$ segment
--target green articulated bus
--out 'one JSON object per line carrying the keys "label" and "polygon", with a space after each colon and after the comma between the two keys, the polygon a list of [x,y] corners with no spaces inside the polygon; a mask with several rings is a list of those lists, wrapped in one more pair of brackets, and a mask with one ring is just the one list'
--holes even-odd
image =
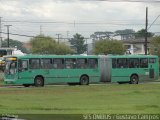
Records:
{"label": "green articulated bus", "polygon": [[83,85],[87,85],[90,83],[99,83],[101,82],[106,83],[115,82],[122,83],[126,82],[134,84],[138,84],[138,82],[143,81],[150,81],[157,80],[159,76],[158,60],[158,56],[146,55],[109,55],[105,56],[101,55],[97,56],[95,55],[91,56],[77,55],[24,55],[22,56],[10,56],[5,58],[6,66],[5,64],[4,81],[5,83],[10,84],[23,85],[27,87],[31,85],[40,86],[44,86],[45,84],[64,83],[73,84],[77,83]]}

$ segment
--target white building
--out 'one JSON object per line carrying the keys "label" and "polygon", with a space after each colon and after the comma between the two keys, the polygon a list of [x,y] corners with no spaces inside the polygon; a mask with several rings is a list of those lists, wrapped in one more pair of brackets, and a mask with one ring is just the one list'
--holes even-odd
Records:
{"label": "white building", "polygon": [[[145,54],[145,44],[144,46],[145,42],[145,39],[143,38],[139,39],[137,39],[123,40],[124,47],[126,48],[126,52],[130,53],[131,54]],[[149,43],[150,39],[149,38],[147,43]]]}

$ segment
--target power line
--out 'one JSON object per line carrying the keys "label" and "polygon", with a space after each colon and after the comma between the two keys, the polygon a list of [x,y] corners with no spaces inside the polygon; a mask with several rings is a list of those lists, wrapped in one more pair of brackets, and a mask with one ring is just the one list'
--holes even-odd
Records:
{"label": "power line", "polygon": [[[9,33],[11,35],[21,36],[26,37],[37,37],[35,36],[27,35],[17,34],[13,33]],[[0,33],[7,34],[8,34],[8,33],[2,32]]]}
{"label": "power line", "polygon": [[[43,24],[41,23],[46,24],[55,24],[59,23],[68,24],[74,24],[72,25],[79,24],[104,24],[119,25],[145,25],[141,23],[126,23],[126,20],[118,20],[110,22],[74,22],[76,21],[72,22],[66,22],[68,21],[59,22],[61,21],[57,22],[59,21],[56,22],[44,21],[45,22],[41,21],[16,21],[12,20],[14,21],[4,21],[2,22],[15,23],[34,23],[39,24],[39,23]],[[160,25],[160,24],[154,24],[156,25]]]}
{"label": "power line", "polygon": [[[11,35],[21,36],[24,37],[32,37],[45,38],[43,36],[39,36],[27,35],[17,34],[13,33],[9,33]],[[117,34],[114,36],[122,35],[126,35],[135,34],[137,33],[123,33],[121,34]],[[69,38],[63,38],[59,37],[59,39],[71,39]],[[151,32],[155,34],[156,33],[160,33],[160,32]],[[7,34],[8,34],[8,33],[2,32],[0,33]],[[90,38],[86,38],[84,39],[88,39]]]}
{"label": "power line", "polygon": [[100,1],[113,2],[135,2],[148,3],[160,3],[160,1],[158,0],[80,0],[83,1]]}
{"label": "power line", "polygon": [[156,21],[160,16],[159,14],[157,17],[151,24],[148,28],[147,30],[149,30],[151,27]]}

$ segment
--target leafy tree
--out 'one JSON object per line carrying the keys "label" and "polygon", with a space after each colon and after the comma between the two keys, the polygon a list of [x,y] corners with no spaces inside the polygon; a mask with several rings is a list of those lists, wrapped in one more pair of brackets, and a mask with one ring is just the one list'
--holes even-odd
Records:
{"label": "leafy tree", "polygon": [[109,31],[104,31],[106,32],[93,32],[95,33],[90,36],[95,42],[97,40],[108,39],[112,36],[113,36],[114,33]]}
{"label": "leafy tree", "polygon": [[150,54],[156,55],[160,56],[160,36],[155,36],[157,37],[153,37],[150,42]]}
{"label": "leafy tree", "polygon": [[134,38],[134,33],[136,32],[132,29],[126,29],[124,30],[119,30],[115,31],[116,35],[120,35],[121,36],[121,40],[125,40],[129,39]]}
{"label": "leafy tree", "polygon": [[72,51],[69,47],[64,44],[56,42],[52,37],[41,35],[39,35],[35,37],[30,40],[30,41],[32,48],[32,53],[37,54],[59,54],[57,55],[64,54],[68,54],[72,53]]}
{"label": "leafy tree", "polygon": [[93,50],[95,54],[105,54],[103,55],[112,54],[124,54],[124,49],[123,45],[121,41],[114,40],[110,40],[106,39],[107,40],[100,40],[95,43],[94,50]]}
{"label": "leafy tree", "polygon": [[73,38],[72,37],[69,41],[73,48],[74,50],[75,48],[75,52],[78,54],[81,54],[85,52],[86,50],[87,52],[87,45],[85,43],[84,37],[81,35],[77,33],[77,34],[74,35]]}
{"label": "leafy tree", "polygon": [[[13,48],[16,47],[18,47],[16,48],[20,50],[24,53],[29,53],[29,52],[24,46],[23,48],[23,43],[19,41],[10,39],[9,42],[9,46]],[[8,40],[6,39],[2,41],[2,47],[8,47]]]}
{"label": "leafy tree", "polygon": [[[142,29],[138,31],[135,33],[135,38],[141,38],[145,37],[145,29]],[[147,37],[153,37],[154,35],[154,33],[148,32]]]}

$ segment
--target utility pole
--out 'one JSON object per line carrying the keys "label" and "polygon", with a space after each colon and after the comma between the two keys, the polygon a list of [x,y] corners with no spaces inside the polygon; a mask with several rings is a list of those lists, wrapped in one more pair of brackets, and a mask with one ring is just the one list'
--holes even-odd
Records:
{"label": "utility pole", "polygon": [[58,40],[58,45],[59,43],[60,35],[62,34],[55,34],[59,37],[57,38]]}
{"label": "utility pole", "polygon": [[0,17],[0,47],[2,47],[2,17]]}
{"label": "utility pole", "polygon": [[147,55],[147,44],[148,40],[147,42],[148,30],[148,7],[146,7],[146,18],[145,31],[145,55]]}
{"label": "utility pole", "polygon": [[86,37],[86,53],[88,56],[88,40],[87,42],[88,39]]}
{"label": "utility pole", "polygon": [[7,45],[8,49],[10,47],[9,42],[9,27],[13,25],[4,25],[8,28],[7,29],[8,40],[7,43],[8,43]]}

